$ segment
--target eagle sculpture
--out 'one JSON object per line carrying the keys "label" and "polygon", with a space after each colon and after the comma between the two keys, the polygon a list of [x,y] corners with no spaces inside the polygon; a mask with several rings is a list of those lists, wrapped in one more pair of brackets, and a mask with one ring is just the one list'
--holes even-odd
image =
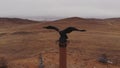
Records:
{"label": "eagle sculpture", "polygon": [[67,34],[73,32],[71,31],[76,31],[85,32],[87,30],[80,30],[74,27],[68,27],[65,29],[61,31],[56,27],[54,26],[47,26],[42,28],[48,29],[52,29],[58,32],[60,36],[58,41],[61,43],[63,43],[67,42],[68,37]]}

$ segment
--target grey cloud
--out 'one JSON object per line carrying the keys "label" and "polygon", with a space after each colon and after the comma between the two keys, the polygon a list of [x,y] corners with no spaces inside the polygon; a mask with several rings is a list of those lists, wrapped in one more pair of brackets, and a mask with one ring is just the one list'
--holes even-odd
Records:
{"label": "grey cloud", "polygon": [[89,17],[120,17],[120,0],[0,0],[0,16],[72,16]]}

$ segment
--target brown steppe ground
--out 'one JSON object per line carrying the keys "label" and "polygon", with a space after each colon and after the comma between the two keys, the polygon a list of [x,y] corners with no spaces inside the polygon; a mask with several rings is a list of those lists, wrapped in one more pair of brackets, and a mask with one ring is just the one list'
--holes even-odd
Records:
{"label": "brown steppe ground", "polygon": [[[67,47],[67,64],[68,68],[120,68],[120,19],[101,19],[103,20],[97,19],[86,19],[74,17],[72,18],[68,18],[55,21],[43,22],[32,21],[19,19],[10,19],[6,18],[4,19],[0,19],[0,57],[4,57],[7,60],[9,68],[38,68],[39,66],[39,55],[41,52],[43,57],[45,68],[59,68],[59,48],[57,43],[55,42],[57,41],[59,36],[58,33],[53,30],[46,30],[41,27],[51,25],[59,27],[61,30],[69,26],[73,26],[80,29],[85,29],[88,31],[86,32],[75,32],[75,31],[69,34],[69,40],[70,42]],[[114,63],[112,64],[108,64],[108,65],[100,63],[97,60],[102,53],[103,55],[103,53],[107,54],[108,58]]]}

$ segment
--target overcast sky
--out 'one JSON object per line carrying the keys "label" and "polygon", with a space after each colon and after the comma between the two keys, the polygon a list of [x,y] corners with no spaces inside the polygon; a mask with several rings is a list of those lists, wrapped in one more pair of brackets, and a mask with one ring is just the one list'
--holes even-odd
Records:
{"label": "overcast sky", "polygon": [[55,16],[70,17],[74,16],[83,17],[89,17],[93,18],[94,17],[98,18],[105,17],[120,17],[120,0],[0,0],[0,17],[15,17],[30,16],[28,17],[37,16]]}

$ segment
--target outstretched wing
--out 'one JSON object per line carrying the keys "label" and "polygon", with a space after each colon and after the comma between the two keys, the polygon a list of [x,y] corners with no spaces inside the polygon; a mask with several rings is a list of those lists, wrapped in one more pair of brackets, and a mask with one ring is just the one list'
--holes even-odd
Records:
{"label": "outstretched wing", "polygon": [[58,33],[59,31],[60,30],[56,27],[52,26],[47,26],[42,28],[48,29],[52,29],[57,31]]}
{"label": "outstretched wing", "polygon": [[77,31],[83,32],[87,31],[85,30],[79,30]]}
{"label": "outstretched wing", "polygon": [[69,27],[67,28],[61,32],[68,33],[69,33],[73,31],[79,31],[83,32],[87,30],[80,30],[74,27]]}

